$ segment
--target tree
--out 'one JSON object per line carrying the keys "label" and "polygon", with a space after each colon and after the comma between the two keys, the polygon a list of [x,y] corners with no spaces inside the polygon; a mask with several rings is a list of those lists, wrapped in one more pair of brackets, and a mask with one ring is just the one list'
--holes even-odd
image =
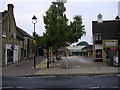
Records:
{"label": "tree", "polygon": [[65,9],[64,4],[63,2],[52,2],[52,4],[46,13],[46,16],[43,16],[45,25],[45,27],[47,35],[46,35],[48,40],[51,45],[51,47],[55,50],[56,50],[62,46],[64,46],[66,42],[66,39],[64,38],[66,34],[64,33],[68,30],[67,29],[68,24],[67,26],[68,18],[67,20],[66,16],[64,12],[66,11],[66,7]]}
{"label": "tree", "polygon": [[80,39],[85,33],[84,29],[84,25],[82,25],[82,20],[81,16],[78,15],[73,18],[73,22],[70,22],[70,25],[68,25],[68,20],[65,14],[66,8],[64,7],[64,3],[62,2],[52,2],[52,4],[48,10],[46,11],[46,15],[44,16],[43,17],[46,31],[44,35],[44,36],[46,43],[47,49],[49,49],[49,47],[53,47],[51,48],[56,51],[56,58],[57,56],[57,52],[58,48],[62,47],[66,47],[65,46],[78,41],[78,39]]}
{"label": "tree", "polygon": [[68,33],[67,37],[68,35],[68,41],[70,44],[76,42],[78,42],[78,38],[79,39],[85,34],[86,34],[85,30],[84,29],[84,25],[82,25],[82,20],[81,16],[77,15],[73,18],[73,22],[70,22]]}

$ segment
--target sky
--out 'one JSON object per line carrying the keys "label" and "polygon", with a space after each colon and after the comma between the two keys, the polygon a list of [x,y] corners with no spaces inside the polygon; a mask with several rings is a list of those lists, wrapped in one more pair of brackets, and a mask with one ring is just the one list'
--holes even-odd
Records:
{"label": "sky", "polygon": [[[71,21],[73,20],[72,18],[76,15],[81,15],[82,17],[83,25],[85,25],[86,36],[82,36],[81,40],[78,41],[87,41],[90,45],[92,42],[92,21],[96,21],[97,20],[97,16],[100,12],[103,16],[103,20],[114,20],[115,18],[118,14],[118,1],[120,0],[67,0],[67,3],[65,3],[66,11],[65,13],[70,22]],[[25,31],[32,35],[33,30],[32,17],[35,15],[37,18],[36,29],[36,33],[40,34],[38,35],[43,35],[43,31],[44,33],[45,31],[43,20],[43,17],[50,6],[53,0],[0,0],[0,12],[6,10],[7,10],[7,4],[13,4],[14,6],[14,13],[15,19],[17,26],[24,30]]]}

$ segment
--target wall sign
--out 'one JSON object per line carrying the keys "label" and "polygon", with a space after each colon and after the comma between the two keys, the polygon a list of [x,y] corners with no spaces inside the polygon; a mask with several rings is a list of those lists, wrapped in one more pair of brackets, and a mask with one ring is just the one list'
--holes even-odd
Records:
{"label": "wall sign", "polygon": [[116,40],[103,40],[103,46],[106,47],[118,47],[118,41]]}

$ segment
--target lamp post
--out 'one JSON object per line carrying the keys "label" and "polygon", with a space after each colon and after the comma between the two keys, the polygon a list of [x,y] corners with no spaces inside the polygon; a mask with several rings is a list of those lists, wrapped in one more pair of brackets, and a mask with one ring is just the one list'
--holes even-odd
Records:
{"label": "lamp post", "polygon": [[35,39],[36,41],[35,34],[35,24],[37,23],[37,19],[35,15],[34,15],[32,19],[32,23],[34,24],[34,32],[33,37],[34,35],[34,42],[33,40],[34,46],[34,70],[36,67],[36,43]]}
{"label": "lamp post", "polygon": [[119,28],[120,30],[119,25],[119,20],[120,20],[119,16],[115,16],[117,17],[115,18],[117,22],[117,27],[118,39],[118,64],[120,67],[120,32]]}

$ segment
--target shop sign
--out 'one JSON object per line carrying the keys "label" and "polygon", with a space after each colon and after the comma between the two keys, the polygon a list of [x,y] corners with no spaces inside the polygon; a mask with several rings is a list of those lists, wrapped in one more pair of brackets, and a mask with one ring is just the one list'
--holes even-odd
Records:
{"label": "shop sign", "polygon": [[103,43],[104,47],[117,47],[118,45],[118,41],[116,40],[104,40]]}
{"label": "shop sign", "polygon": [[15,49],[15,45],[13,45],[12,44],[11,49]]}
{"label": "shop sign", "polygon": [[95,49],[103,49],[102,45],[95,45]]}

